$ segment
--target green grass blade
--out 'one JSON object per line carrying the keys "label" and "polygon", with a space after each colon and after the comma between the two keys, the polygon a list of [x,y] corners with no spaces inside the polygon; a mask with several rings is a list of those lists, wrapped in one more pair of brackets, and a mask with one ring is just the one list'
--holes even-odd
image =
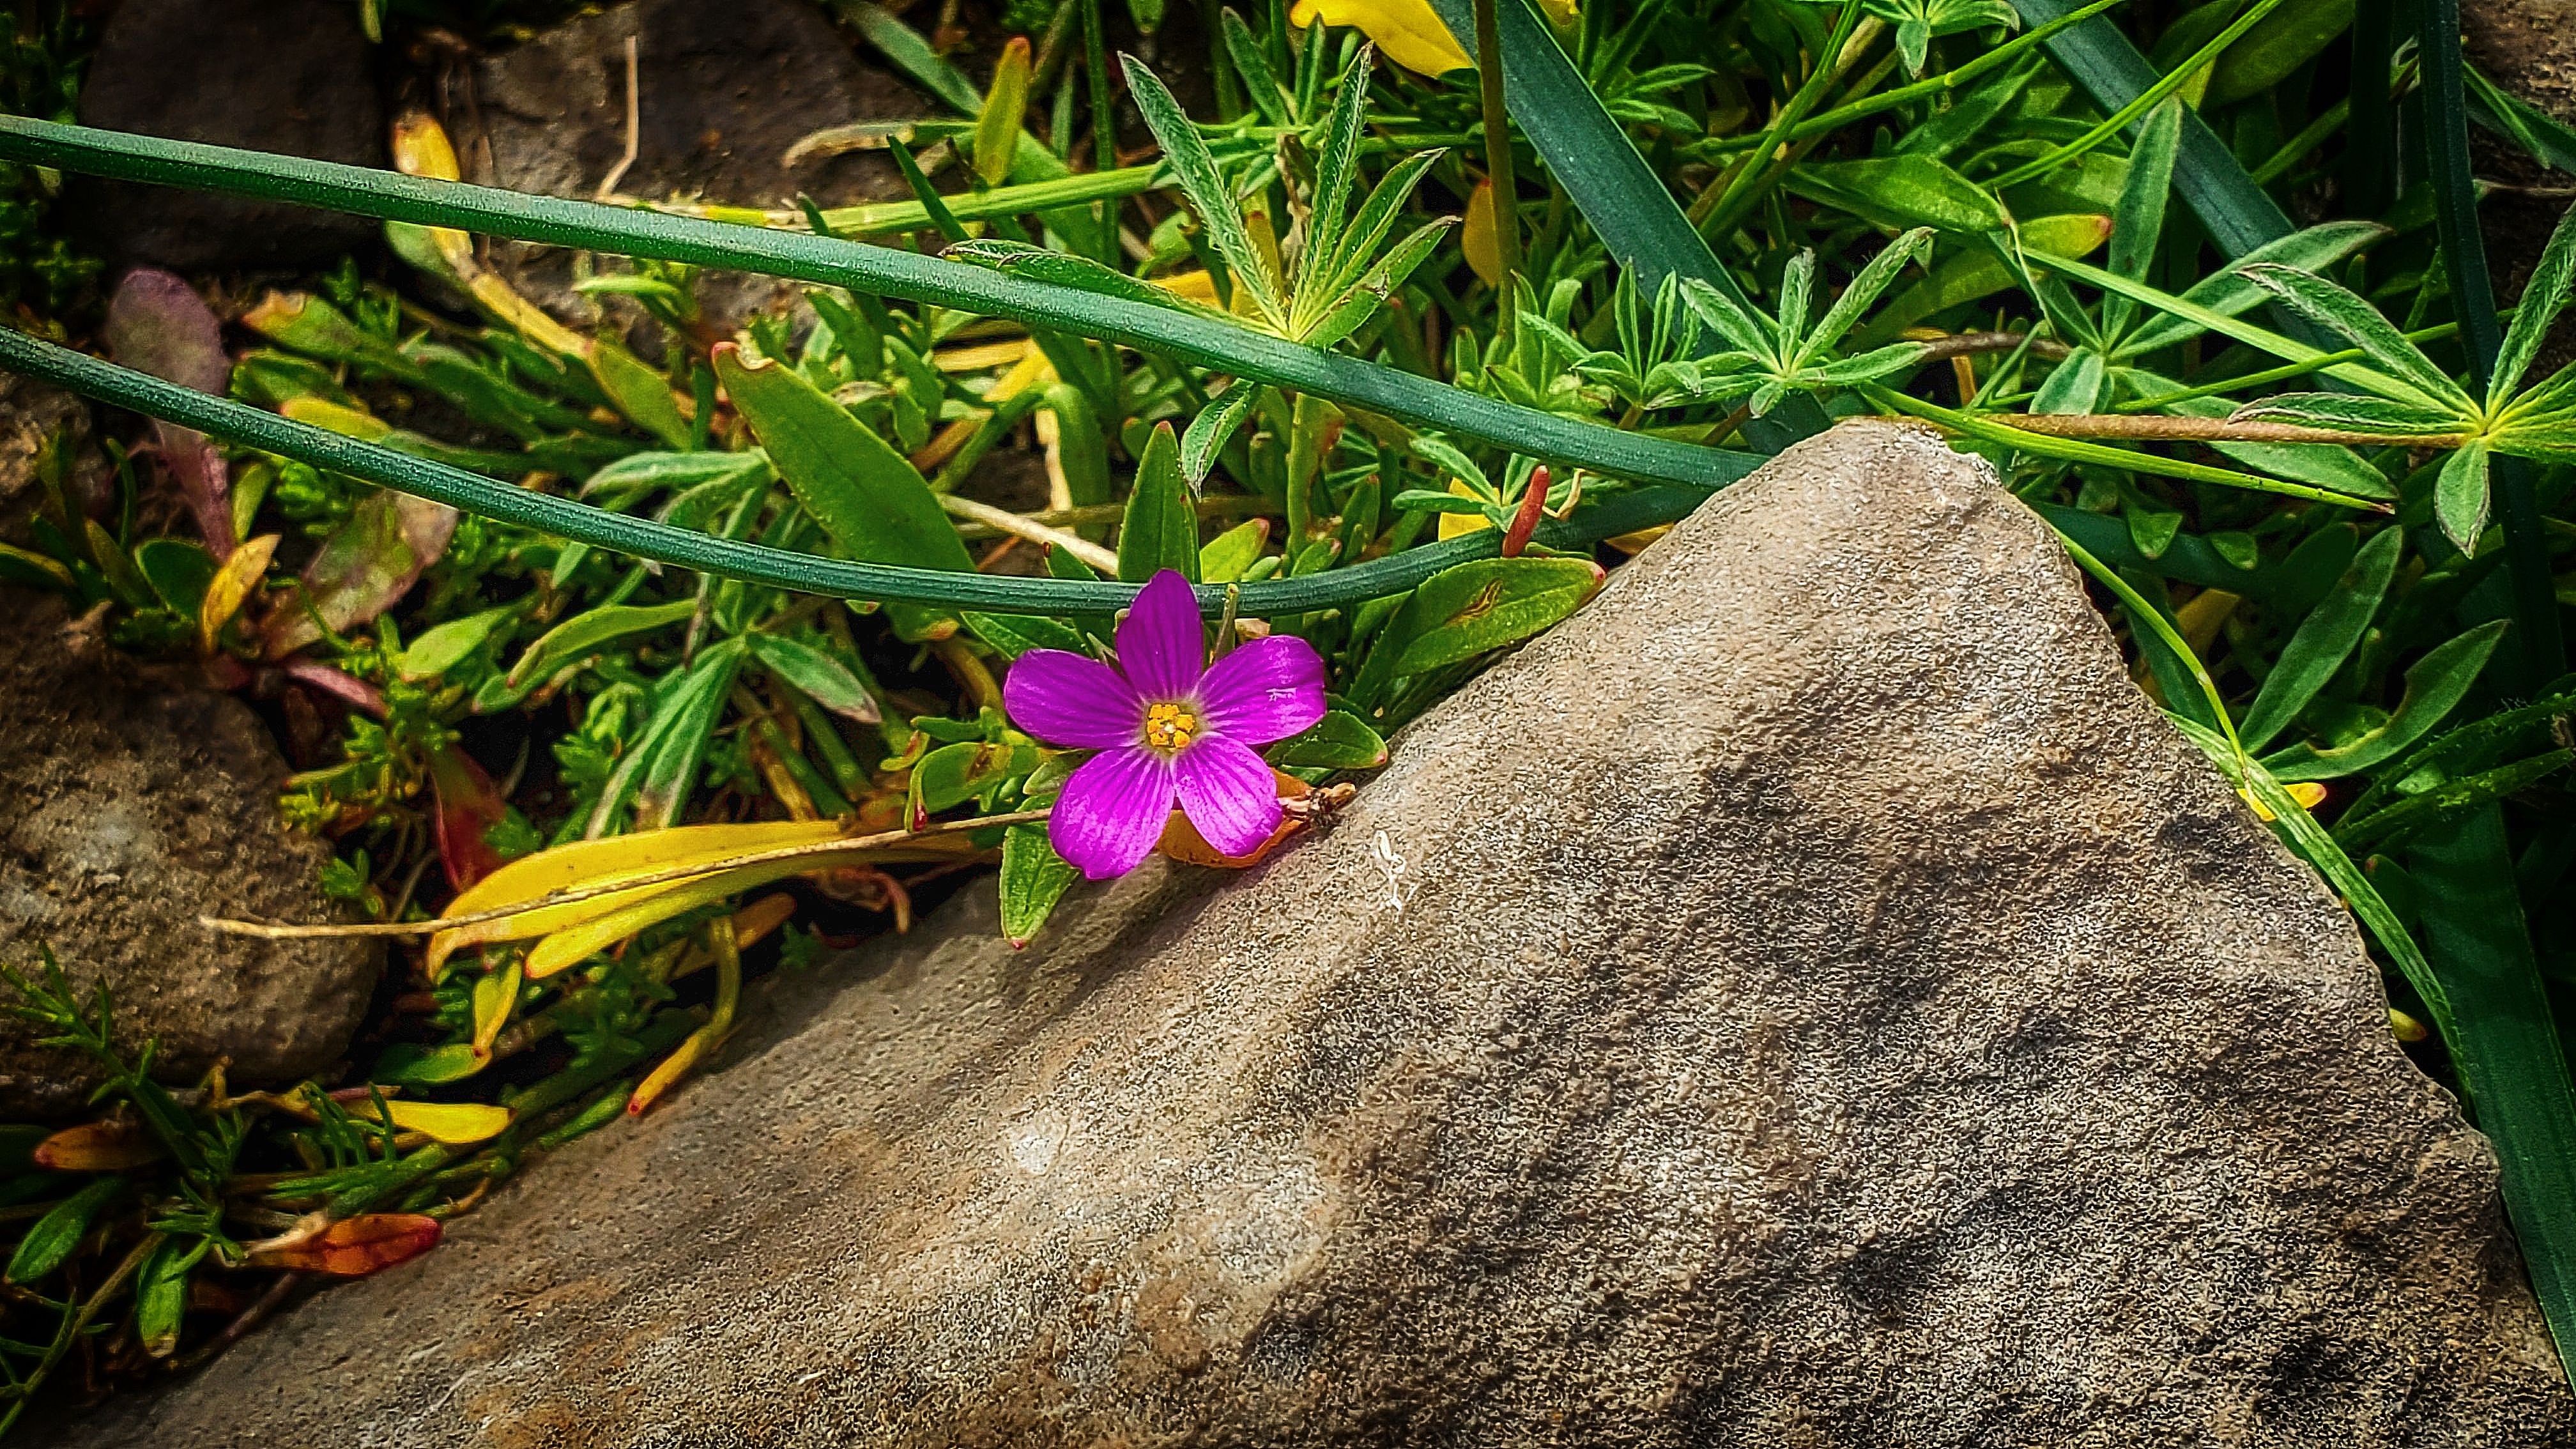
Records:
{"label": "green grass blade", "polygon": [[[739,542],[615,513],[508,484],[300,423],[251,406],[185,388],[0,327],[0,370],[19,373],[109,404],[395,490],[628,555],[798,592],[1011,614],[1109,613],[1132,604],[1136,586],[1116,583],[1012,578],[851,562]],[[1467,537],[1414,548],[1354,566],[1291,579],[1262,581],[1242,588],[1240,610],[1246,617],[1312,612],[1408,591],[1441,569],[1500,552],[1501,531],[1483,530]],[[1574,548],[1678,519],[1703,502],[1714,485],[1635,488],[1587,505],[1569,520],[1542,522],[1535,539],[1552,548]],[[1198,596],[1203,612],[1215,617],[1227,607],[1224,589],[1203,587]]]}
{"label": "green grass blade", "polygon": [[2424,830],[2408,853],[2409,869],[2423,888],[2421,916],[2428,954],[2456,1017],[2453,1063],[2499,1160],[2505,1205],[2564,1368],[2576,1372],[2576,1099],[2545,987],[2533,954],[2500,806],[2492,805]]}
{"label": "green grass blade", "polygon": [[782,230],[737,226],[296,158],[0,116],[0,158],[118,179],[202,189],[555,245],[778,276],[969,311],[1167,355],[1561,463],[1633,480],[1713,488],[1742,477],[1762,460],[1751,455],[1679,443],[1503,403],[1391,368],[1171,310],[1076,292],[900,250]]}
{"label": "green grass blade", "polygon": [[2313,700],[2360,643],[2385,596],[2403,548],[2403,529],[2384,529],[2364,545],[2332,591],[2301,622],[2265,680],[2243,723],[2241,735],[2246,748],[2259,751],[2281,733]]}

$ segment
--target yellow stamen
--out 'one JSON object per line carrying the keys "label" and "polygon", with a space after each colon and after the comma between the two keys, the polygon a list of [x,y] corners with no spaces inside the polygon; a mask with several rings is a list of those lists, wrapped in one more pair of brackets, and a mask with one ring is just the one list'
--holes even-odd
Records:
{"label": "yellow stamen", "polygon": [[1148,747],[1165,752],[1176,752],[1190,744],[1198,727],[1196,716],[1184,705],[1173,703],[1154,703],[1149,708],[1144,727],[1144,740]]}

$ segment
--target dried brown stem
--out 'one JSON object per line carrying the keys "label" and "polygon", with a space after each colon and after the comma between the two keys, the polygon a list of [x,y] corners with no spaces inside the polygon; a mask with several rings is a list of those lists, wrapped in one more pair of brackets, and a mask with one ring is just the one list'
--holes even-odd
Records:
{"label": "dried brown stem", "polygon": [[2396,437],[2365,431],[2313,428],[2294,424],[2224,418],[2141,414],[1991,414],[1987,420],[2002,426],[2049,436],[2092,439],[2358,445],[2427,444],[2452,440],[2425,436]]}

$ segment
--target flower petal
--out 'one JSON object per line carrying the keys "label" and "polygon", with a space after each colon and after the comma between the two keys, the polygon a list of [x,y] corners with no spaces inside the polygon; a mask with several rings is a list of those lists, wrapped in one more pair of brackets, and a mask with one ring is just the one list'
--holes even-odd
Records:
{"label": "flower petal", "polygon": [[1264,745],[1299,733],[1320,721],[1326,709],[1324,665],[1311,645],[1292,635],[1274,635],[1244,643],[1213,663],[1199,684],[1202,728],[1248,745]]}
{"label": "flower petal", "polygon": [[1205,638],[1194,592],[1182,574],[1164,569],[1145,585],[1128,614],[1116,627],[1119,664],[1136,691],[1149,701],[1169,701],[1184,698],[1199,681],[1205,667]]}
{"label": "flower petal", "polygon": [[1051,745],[1070,748],[1106,748],[1136,745],[1141,739],[1146,704],[1124,678],[1101,662],[1066,650],[1036,649],[1022,655],[1010,666],[1004,685],[1005,710],[1014,726]]}
{"label": "flower petal", "polygon": [[1049,836],[1058,854],[1094,881],[1124,875],[1151,851],[1171,813],[1175,791],[1173,762],[1139,746],[1104,751],[1072,772],[1049,818]]}
{"label": "flower petal", "polygon": [[1283,817],[1272,770],[1247,745],[1221,736],[1202,735],[1177,757],[1174,767],[1181,808],[1203,839],[1227,856],[1247,855],[1263,843]]}

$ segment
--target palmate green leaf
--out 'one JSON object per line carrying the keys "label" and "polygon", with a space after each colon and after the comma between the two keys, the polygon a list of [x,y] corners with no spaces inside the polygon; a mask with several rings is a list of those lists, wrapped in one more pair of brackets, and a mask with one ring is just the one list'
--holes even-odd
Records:
{"label": "palmate green leaf", "polygon": [[2286,303],[2297,313],[2351,341],[2385,374],[2402,382],[2424,404],[2467,412],[2475,406],[2459,385],[2365,299],[2336,283],[2297,268],[2264,262],[2248,264],[2239,269],[2244,278]]}
{"label": "palmate green leaf", "polygon": [[1881,380],[1918,366],[1928,349],[1923,344],[1899,343],[1850,358],[1799,369],[1792,377],[1797,385],[1820,389],[1842,387]]}
{"label": "palmate green leaf", "polygon": [[1366,96],[1374,58],[1374,47],[1364,42],[1341,73],[1336,99],[1324,122],[1324,147],[1317,161],[1317,173],[1305,247],[1300,261],[1297,300],[1301,308],[1307,304],[1306,292],[1318,282],[1329,283],[1330,271],[1338,264],[1341,232],[1358,168],[1358,149],[1366,118]]}
{"label": "palmate green leaf", "polygon": [[1896,279],[1908,263],[1930,255],[1932,240],[1931,228],[1917,228],[1900,235],[1866,263],[1806,337],[1798,342],[1792,354],[1793,364],[1803,366],[1823,356],[1832,349]]}
{"label": "palmate green leaf", "polygon": [[1198,523],[1190,489],[1182,474],[1178,439],[1169,423],[1156,424],[1138,464],[1134,486],[1126,509],[1118,543],[1118,575],[1122,581],[1143,584],[1165,569],[1179,572],[1195,584],[1200,578]]}
{"label": "palmate green leaf", "polygon": [[1222,12],[1221,23],[1222,40],[1230,60],[1245,83],[1247,95],[1266,124],[1281,128],[1292,124],[1289,93],[1280,85],[1258,38],[1239,14],[1229,7]]}
{"label": "palmate green leaf", "polygon": [[2430,734],[2466,694],[2488,662],[2509,623],[2497,619],[2475,627],[2427,652],[2407,673],[2400,705],[2379,728],[2338,748],[2322,749],[2302,743],[2263,758],[2262,764],[2283,781],[2332,780],[2364,771],[2394,758]]}
{"label": "palmate green leaf", "polygon": [[1259,393],[1259,384],[1239,378],[1195,414],[1183,435],[1180,448],[1182,472],[1192,491],[1196,491],[1213,467],[1223,448],[1251,411]]}
{"label": "palmate green leaf", "polygon": [[2446,458],[2437,476],[2433,515],[2444,533],[2464,554],[2474,554],[2477,543],[2486,530],[2490,508],[2490,461],[2493,447],[2487,439],[2479,438],[2469,442]]}
{"label": "palmate green leaf", "polygon": [[1200,132],[1161,80],[1141,60],[1123,53],[1118,57],[1133,99],[1203,228],[1234,277],[1236,286],[1244,290],[1273,328],[1286,328],[1288,318],[1267,258],[1259,251],[1243,221],[1239,204]]}
{"label": "palmate green leaf", "polygon": [[2407,854],[2408,866],[2424,889],[2421,914],[2428,955],[2456,1019],[2451,1052],[2480,1127],[2496,1148],[2505,1203],[2546,1318],[2557,1334],[2576,1321],[2576,1101],[2547,988],[2535,962],[2500,807],[2491,805],[2422,833]]}
{"label": "palmate green leaf", "polygon": [[1683,279],[1682,295],[1690,310],[1737,351],[1751,358],[1772,362],[1785,361],[1777,355],[1777,330],[1773,323],[1725,293],[1694,278]]}
{"label": "palmate green leaf", "polygon": [[1442,217],[1420,227],[1386,254],[1300,341],[1316,347],[1327,347],[1342,340],[1367,322],[1433,251],[1456,219]]}
{"label": "palmate green leaf", "polygon": [[1422,176],[1447,153],[1442,149],[1420,152],[1393,166],[1372,190],[1347,229],[1340,234],[1329,268],[1318,275],[1325,279],[1318,295],[1340,297],[1367,273]]}
{"label": "palmate green leaf", "polygon": [[2403,551],[2404,531],[2393,527],[2377,532],[2361,549],[2331,592],[2303,619],[2261,687],[2239,730],[2246,749],[2259,750],[2268,744],[2312,702],[2363,639],[2383,600]]}
{"label": "palmate green leaf", "polygon": [[2557,224],[2525,288],[2498,355],[2488,393],[2489,409],[2499,409],[2511,397],[2554,323],[2567,304],[2571,285],[2576,285],[2576,208],[2570,208]]}

